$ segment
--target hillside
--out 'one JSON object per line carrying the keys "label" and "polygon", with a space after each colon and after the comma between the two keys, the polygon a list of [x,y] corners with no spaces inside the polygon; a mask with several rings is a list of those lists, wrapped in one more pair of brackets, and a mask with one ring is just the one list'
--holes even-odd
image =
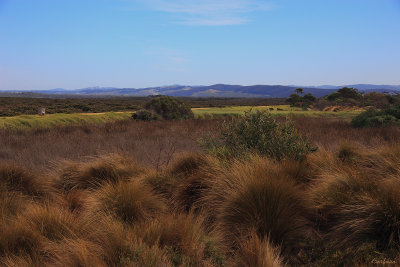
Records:
{"label": "hillside", "polygon": [[[71,95],[102,96],[138,96],[161,95],[166,95],[180,97],[257,97],[280,98],[288,97],[298,86],[268,85],[258,85],[248,86],[219,84],[207,86],[190,86],[178,85],[158,87],[140,88],[141,89],[129,88],[101,87],[92,87],[72,90],[68,90],[60,88],[48,90],[35,90],[33,94],[62,95]],[[373,91],[380,92],[396,93],[400,92],[400,86],[384,85],[374,85],[360,84],[358,85],[348,85],[348,87],[353,87],[365,92],[369,92]],[[321,97],[329,94],[344,86],[327,86],[315,87],[312,86],[308,87],[303,87],[305,94],[310,93],[317,97]],[[11,93],[26,93],[29,91],[17,90],[0,92],[0,95],[5,95]]]}

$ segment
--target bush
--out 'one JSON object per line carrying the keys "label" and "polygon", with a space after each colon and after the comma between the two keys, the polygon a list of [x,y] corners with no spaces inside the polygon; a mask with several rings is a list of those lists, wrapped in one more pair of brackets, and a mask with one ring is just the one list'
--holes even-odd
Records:
{"label": "bush", "polygon": [[363,105],[366,106],[373,106],[377,108],[385,108],[389,106],[390,104],[390,95],[388,95],[380,93],[375,92],[371,92],[364,95],[363,102],[364,102]]}
{"label": "bush", "polygon": [[234,120],[229,123],[225,123],[222,128],[220,134],[221,136],[218,140],[211,137],[201,140],[203,145],[211,152],[220,156],[227,157],[235,155],[243,155],[244,153],[253,152],[279,160],[288,159],[302,160],[308,154],[317,151],[306,139],[298,133],[291,121],[283,123],[278,123],[268,112],[262,111],[246,112],[244,118],[238,120]]}
{"label": "bush", "polygon": [[159,116],[150,111],[146,110],[140,110],[132,114],[132,118],[135,120],[150,121],[154,121],[159,119]]}
{"label": "bush", "polygon": [[194,117],[193,113],[190,108],[190,107],[180,100],[178,98],[166,96],[162,96],[153,99],[144,105],[146,110],[154,112],[163,118],[167,120],[182,119],[189,119]]}
{"label": "bush", "polygon": [[392,106],[380,111],[372,108],[360,114],[353,118],[351,123],[353,127],[382,127],[394,125],[400,123],[400,105]]}

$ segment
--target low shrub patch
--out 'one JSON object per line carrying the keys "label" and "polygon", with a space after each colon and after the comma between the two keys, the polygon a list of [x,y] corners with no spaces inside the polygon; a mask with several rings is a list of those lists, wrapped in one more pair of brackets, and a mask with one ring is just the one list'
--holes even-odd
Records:
{"label": "low shrub patch", "polygon": [[279,161],[285,159],[289,159],[302,160],[308,154],[317,150],[308,141],[305,137],[298,133],[291,121],[287,121],[283,123],[278,123],[267,111],[258,111],[254,112],[246,112],[243,118],[238,120],[233,120],[223,125],[218,139],[210,136],[200,140],[202,145],[210,152],[218,156],[228,158],[237,155],[242,155],[251,152],[273,158]]}
{"label": "low shrub patch", "polygon": [[377,110],[372,108],[364,112],[353,118],[351,123],[353,127],[378,127],[395,125],[400,123],[400,105],[395,105],[397,106],[392,106],[383,110]]}

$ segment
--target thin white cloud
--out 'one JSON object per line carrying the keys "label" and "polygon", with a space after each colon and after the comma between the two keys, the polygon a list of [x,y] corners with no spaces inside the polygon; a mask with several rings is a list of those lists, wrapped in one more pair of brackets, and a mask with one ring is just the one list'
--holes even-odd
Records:
{"label": "thin white cloud", "polygon": [[225,25],[232,25],[243,24],[247,22],[249,14],[255,11],[266,10],[271,7],[261,0],[134,0],[134,1],[142,4],[148,8],[162,12],[169,13],[174,15],[175,22],[188,25],[218,26]]}
{"label": "thin white cloud", "polygon": [[149,47],[148,54],[152,63],[152,68],[159,71],[178,72],[185,72],[188,61],[183,52],[178,50],[161,47]]}

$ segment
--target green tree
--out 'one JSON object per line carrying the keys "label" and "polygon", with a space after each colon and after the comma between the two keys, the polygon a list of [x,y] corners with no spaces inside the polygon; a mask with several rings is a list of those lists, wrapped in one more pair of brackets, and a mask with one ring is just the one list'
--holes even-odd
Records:
{"label": "green tree", "polygon": [[302,95],[304,93],[302,88],[298,88],[295,90],[296,94],[300,95],[301,94]]}
{"label": "green tree", "polygon": [[291,94],[289,98],[285,101],[289,102],[290,106],[297,106],[301,105],[301,104],[303,101],[303,97],[302,97],[295,93],[294,93],[292,94]]}
{"label": "green tree", "polygon": [[344,101],[352,99],[355,100],[359,100],[362,98],[362,94],[356,89],[354,88],[344,87],[340,89],[327,96],[327,100],[332,101]]}

